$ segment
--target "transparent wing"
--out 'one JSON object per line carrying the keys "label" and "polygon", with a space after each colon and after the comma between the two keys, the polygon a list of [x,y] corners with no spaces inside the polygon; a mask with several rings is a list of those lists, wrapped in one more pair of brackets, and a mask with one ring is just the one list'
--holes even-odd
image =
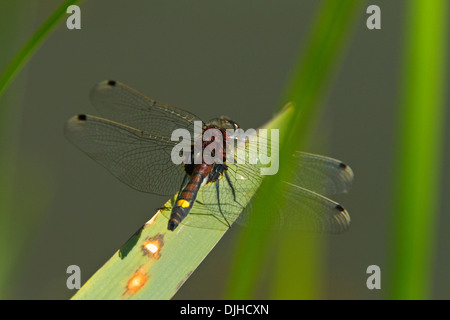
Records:
{"label": "transparent wing", "polygon": [[347,211],[339,204],[321,195],[295,185],[287,183],[284,194],[284,201],[283,212],[278,212],[280,226],[310,232],[331,233],[340,233],[346,231],[350,225],[351,220]]}
{"label": "transparent wing", "polygon": [[222,223],[226,227],[233,223],[236,219],[240,219],[241,212],[247,207],[260,186],[263,178],[257,170],[255,166],[248,164],[230,165],[225,174],[221,176],[217,183],[210,183],[202,187],[199,192],[204,205],[210,208],[210,209]]}
{"label": "transparent wing", "polygon": [[174,129],[186,129],[192,134],[194,130],[194,121],[199,120],[196,116],[183,110],[152,100],[123,84],[115,81],[103,81],[95,86],[91,91],[90,96],[93,104],[105,118],[87,115],[74,116],[66,122],[65,131],[66,137],[75,145],[89,156],[102,165],[121,181],[133,188],[140,191],[164,195],[172,195],[180,189],[185,173],[184,168],[180,165],[175,165],[171,160],[171,151],[177,142],[170,141]]}
{"label": "transparent wing", "polygon": [[91,91],[90,96],[92,103],[98,110],[103,117],[122,124],[145,131],[154,135],[170,139],[172,133],[175,129],[184,128],[188,130],[192,133],[194,128],[194,121],[201,121],[198,117],[184,110],[165,104],[155,101],[147,97],[133,89],[119,82],[109,80],[101,82],[95,86]]}
{"label": "transparent wing", "polygon": [[297,185],[323,195],[328,195],[348,192],[352,185],[353,179],[353,171],[349,166],[338,160],[318,155],[301,152],[295,152],[293,158],[295,162],[296,168],[293,172],[293,174],[291,182]]}
{"label": "transparent wing", "polygon": [[[349,228],[351,220],[349,214],[341,205],[319,194],[290,183],[285,183],[283,189],[272,195],[280,200],[275,212],[253,212],[251,204],[247,206],[244,211],[235,222],[246,225],[253,224],[257,226],[269,227],[271,229],[286,229],[297,230],[305,232],[328,233],[341,233],[345,231]],[[267,221],[259,221],[264,218]]]}
{"label": "transparent wing", "polygon": [[175,143],[166,137],[156,136],[146,131],[95,116],[85,115],[78,115],[68,120],[65,127],[65,135],[73,144],[107,169],[122,182],[140,191],[164,195],[172,195],[179,190],[185,174],[184,169],[181,165],[175,165],[171,160],[171,151]]}

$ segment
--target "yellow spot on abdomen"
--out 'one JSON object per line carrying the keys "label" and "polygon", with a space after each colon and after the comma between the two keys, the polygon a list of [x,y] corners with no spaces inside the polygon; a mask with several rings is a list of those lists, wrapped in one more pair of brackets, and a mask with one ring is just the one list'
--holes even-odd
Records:
{"label": "yellow spot on abdomen", "polygon": [[177,201],[177,206],[179,206],[185,208],[189,207],[190,205],[190,203],[188,201],[181,199]]}

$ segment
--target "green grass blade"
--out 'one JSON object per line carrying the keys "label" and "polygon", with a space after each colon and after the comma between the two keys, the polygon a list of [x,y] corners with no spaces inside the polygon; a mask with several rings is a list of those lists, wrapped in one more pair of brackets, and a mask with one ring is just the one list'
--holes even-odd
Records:
{"label": "green grass blade", "polygon": [[[111,259],[91,277],[72,299],[170,299],[178,290],[218,242],[228,229],[216,230],[194,228],[180,225],[174,232],[167,230],[168,219],[158,212],[150,221],[125,244],[121,250],[117,251]],[[189,215],[183,221],[189,225],[190,219],[199,218],[192,215],[202,210],[200,206],[196,201]],[[288,116],[288,112],[283,112],[265,127],[267,128],[277,124],[283,118]],[[147,249],[158,249],[154,254]],[[168,202],[165,206],[170,207],[172,202]]]}
{"label": "green grass blade", "polygon": [[26,43],[5,69],[0,76],[0,96],[14,77],[21,68],[28,60],[50,32],[54,29],[60,20],[67,14],[66,11],[68,6],[82,2],[79,0],[67,0],[59,7],[51,15],[41,26]]}
{"label": "green grass blade", "polygon": [[399,138],[397,150],[393,221],[390,267],[391,267],[389,297],[396,299],[423,299],[430,298],[434,252],[434,243],[436,235],[436,221],[438,210],[443,140],[446,83],[445,76],[447,70],[446,59],[446,42],[448,38],[448,28],[447,23],[448,1],[444,0],[427,1],[411,0],[406,3],[408,8],[404,62],[402,102],[399,119]]}
{"label": "green grass blade", "polygon": [[[305,52],[294,71],[285,96],[285,101],[293,101],[296,106],[291,119],[282,124],[280,134],[281,140],[280,159],[289,159],[294,151],[301,148],[316,117],[327,86],[335,70],[354,21],[364,2],[359,0],[345,1],[328,0],[323,2],[320,8],[307,44]],[[261,275],[257,270],[261,270],[265,258],[271,261],[277,260],[273,288],[272,298],[317,298],[320,274],[320,263],[321,245],[316,236],[282,233],[278,242],[279,254],[277,259],[267,258],[269,250],[273,248],[272,243],[276,238],[255,228],[251,228],[243,232],[241,240],[236,250],[236,259],[232,272],[227,297],[234,299],[249,299],[255,296],[255,287]],[[291,170],[281,160],[280,171],[276,176],[269,177],[263,182],[268,186],[259,192],[253,208],[255,212],[264,211],[275,212],[274,208],[281,204],[271,197],[274,191],[281,187],[281,181],[286,180]]]}
{"label": "green grass blade", "polygon": [[169,299],[173,296],[225,233],[224,231],[201,229],[196,229],[180,226],[173,232],[167,230],[167,220],[159,211],[151,221],[138,232],[101,268],[96,272],[72,298],[76,300],[85,299]]}
{"label": "green grass blade", "polygon": [[[14,255],[21,250],[19,246],[9,240],[14,238],[11,226],[17,218],[14,215],[14,203],[13,199],[14,191],[14,183],[16,180],[17,157],[16,134],[17,120],[20,114],[20,109],[21,83],[17,82],[8,93],[0,97],[0,144],[2,148],[0,155],[0,251],[9,259],[4,259],[0,265],[0,298],[6,298],[10,297],[10,286],[14,278],[13,273],[17,266],[17,257]],[[5,67],[7,62],[13,57],[15,44],[25,29],[30,26],[19,18],[26,12],[26,5],[17,1],[3,4],[0,14],[0,45],[2,49],[0,52],[0,58],[1,68]]]}
{"label": "green grass blade", "polygon": [[[14,293],[11,289],[15,283],[19,265],[24,253],[24,248],[30,240],[36,229],[36,224],[43,214],[50,199],[51,189],[49,182],[49,175],[40,175],[46,170],[41,168],[37,159],[33,159],[31,163],[21,160],[17,155],[17,136],[19,120],[21,116],[21,100],[23,96],[24,78],[17,81],[5,92],[6,87],[31,55],[47,33],[41,28],[16,55],[16,43],[21,42],[22,36],[30,27],[33,23],[29,13],[33,12],[34,5],[20,1],[5,1],[2,5],[2,15],[0,35],[0,44],[2,49],[0,55],[2,73],[0,77],[0,144],[2,148],[0,156],[0,250],[7,259],[4,259],[0,265],[0,298],[11,298]],[[47,25],[47,29],[52,27]]]}
{"label": "green grass blade", "polygon": [[[327,85],[331,80],[336,70],[348,39],[354,29],[356,17],[361,16],[364,1],[330,1],[325,3],[316,22],[306,54],[295,73],[286,97],[290,101],[294,101],[300,108],[289,141],[301,140],[298,149],[302,148],[315,121],[320,111],[321,101],[326,94]],[[324,249],[323,236],[314,234],[286,233],[281,234],[278,258],[277,256],[272,298],[281,299],[316,299],[322,297],[323,277],[323,258]],[[289,152],[286,157],[294,151],[286,148]],[[291,254],[294,252],[301,252],[301,254]],[[303,137],[302,139],[294,138]]]}

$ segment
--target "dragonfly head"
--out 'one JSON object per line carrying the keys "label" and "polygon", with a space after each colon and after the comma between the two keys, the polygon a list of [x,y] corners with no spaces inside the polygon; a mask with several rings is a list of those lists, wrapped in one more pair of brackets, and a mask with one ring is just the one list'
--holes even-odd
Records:
{"label": "dragonfly head", "polygon": [[211,119],[207,125],[208,126],[217,126],[218,128],[225,129],[235,129],[235,130],[240,128],[238,124],[234,121],[225,116],[220,116],[222,117]]}

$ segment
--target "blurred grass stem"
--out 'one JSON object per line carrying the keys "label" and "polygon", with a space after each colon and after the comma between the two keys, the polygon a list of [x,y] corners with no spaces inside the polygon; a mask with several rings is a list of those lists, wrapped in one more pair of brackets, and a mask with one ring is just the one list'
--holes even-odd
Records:
{"label": "blurred grass stem", "polygon": [[394,198],[393,223],[390,259],[389,299],[430,299],[432,276],[434,265],[434,246],[436,234],[436,221],[439,210],[439,197],[443,140],[446,83],[445,76],[447,69],[445,59],[448,36],[447,17],[448,1],[444,0],[425,1],[421,0],[411,0],[405,3],[408,8],[404,50],[401,105],[399,117],[399,125]]}

